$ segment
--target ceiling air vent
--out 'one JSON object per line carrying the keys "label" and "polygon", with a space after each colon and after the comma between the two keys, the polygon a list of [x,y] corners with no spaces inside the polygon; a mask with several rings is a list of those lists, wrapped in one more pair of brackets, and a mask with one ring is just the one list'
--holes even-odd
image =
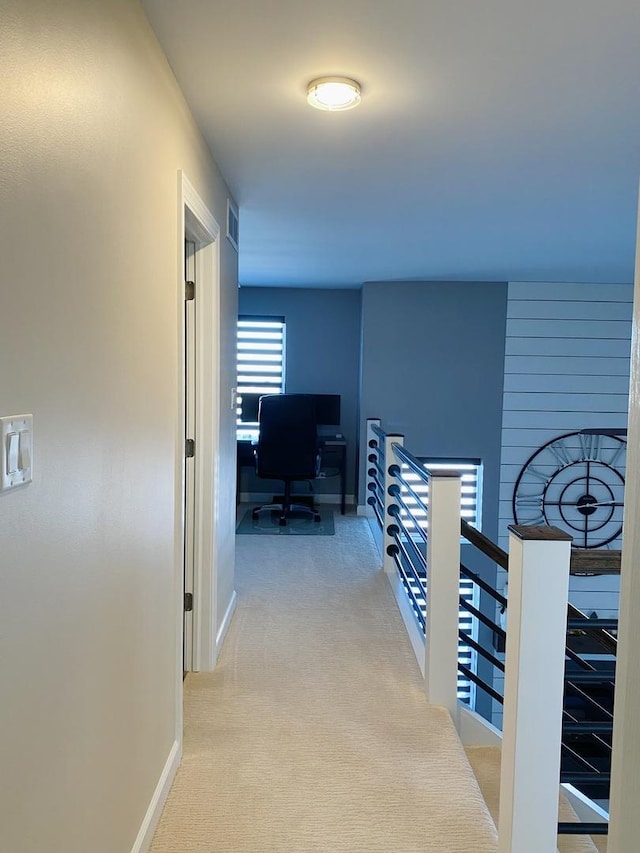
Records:
{"label": "ceiling air vent", "polygon": [[235,204],[229,199],[227,199],[227,237],[237,253],[238,250],[239,234],[239,225],[238,210]]}

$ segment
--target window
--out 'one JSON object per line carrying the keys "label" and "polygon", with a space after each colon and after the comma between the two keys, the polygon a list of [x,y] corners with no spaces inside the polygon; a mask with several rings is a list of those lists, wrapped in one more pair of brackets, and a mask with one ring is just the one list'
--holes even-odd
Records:
{"label": "window", "polygon": [[[461,472],[461,517],[476,529],[480,529],[481,507],[481,479],[482,467],[479,459],[438,459],[419,457],[425,467],[436,473],[441,470],[451,470]],[[428,504],[428,485],[422,482],[419,477],[403,464],[403,476],[423,502]],[[426,513],[417,508],[417,500],[408,492],[404,498],[409,507],[415,508],[415,515],[418,520],[422,520]],[[408,517],[405,522],[410,530],[413,525]]]}
{"label": "window", "polygon": [[[421,460],[427,468],[435,473],[440,470],[452,470],[459,471],[461,475],[461,517],[476,529],[480,529],[481,509],[482,467],[480,459],[431,459],[422,457]],[[457,686],[458,698],[463,702],[475,706],[475,685],[462,674],[458,673]],[[423,502],[428,504],[428,485],[421,481],[419,477],[403,464],[403,476]],[[477,653],[460,639],[458,649],[458,661],[473,671],[477,671]],[[459,589],[460,597],[478,608],[478,590],[472,581],[461,577]],[[461,607],[459,613],[459,628],[477,641],[477,620]],[[417,521],[423,522],[426,514],[423,510],[419,509],[417,501],[406,489],[403,498],[411,509]],[[414,526],[412,520],[403,512],[406,525],[410,531]]]}
{"label": "window", "polygon": [[[241,439],[255,436],[258,428],[257,417],[255,413],[255,397],[246,396],[284,392],[285,336],[285,317],[241,315],[238,320],[237,335],[237,391],[238,399],[237,422],[237,437]],[[243,394],[245,398],[246,410],[243,417]]]}

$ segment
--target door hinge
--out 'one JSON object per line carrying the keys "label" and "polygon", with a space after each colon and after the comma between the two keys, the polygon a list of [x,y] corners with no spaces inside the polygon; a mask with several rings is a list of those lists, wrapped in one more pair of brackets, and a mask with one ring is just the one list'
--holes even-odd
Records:
{"label": "door hinge", "polygon": [[194,300],[195,296],[195,282],[190,280],[185,280],[185,300],[190,301]]}
{"label": "door hinge", "polygon": [[193,593],[184,593],[184,612],[191,612],[193,609]]}
{"label": "door hinge", "polygon": [[187,439],[185,443],[185,458],[193,458],[195,455],[195,439]]}

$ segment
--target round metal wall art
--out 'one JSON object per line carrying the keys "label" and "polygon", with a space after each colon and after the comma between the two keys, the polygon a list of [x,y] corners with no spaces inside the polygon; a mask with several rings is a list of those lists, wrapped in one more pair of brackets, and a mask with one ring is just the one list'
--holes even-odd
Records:
{"label": "round metal wall art", "polygon": [[621,536],[624,498],[626,450],[626,440],[606,432],[571,432],[553,439],[540,447],[527,461],[518,475],[513,492],[512,506],[515,523],[521,525],[553,525],[572,535],[574,548],[589,549],[612,547],[612,543]]}

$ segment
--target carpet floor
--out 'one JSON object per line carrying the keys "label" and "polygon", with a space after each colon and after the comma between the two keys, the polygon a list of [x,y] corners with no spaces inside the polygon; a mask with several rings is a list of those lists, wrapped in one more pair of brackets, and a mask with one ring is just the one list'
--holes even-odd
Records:
{"label": "carpet floor", "polygon": [[[499,747],[468,747],[466,752],[488,806],[497,826],[499,818],[500,776],[501,751]],[[593,838],[586,836],[566,836],[558,836],[558,853],[606,853],[607,847],[607,837],[597,836]],[[560,793],[558,814],[561,822],[577,822],[577,815],[562,792]]]}
{"label": "carpet floor", "polygon": [[237,537],[237,609],[215,673],[188,675],[185,685],[184,756],[154,838],[151,853],[440,853],[494,853],[497,848],[495,828],[461,744],[445,711],[426,704],[417,667],[365,519],[336,514],[335,537]]}
{"label": "carpet floor", "polygon": [[318,507],[321,521],[316,521],[312,515],[300,511],[292,514],[288,519],[286,525],[280,527],[279,520],[280,515],[278,511],[268,511],[264,510],[254,519],[252,515],[252,508],[247,509],[241,519],[236,529],[236,535],[285,535],[289,536],[310,535],[319,536],[334,535],[335,529],[332,508]]}

